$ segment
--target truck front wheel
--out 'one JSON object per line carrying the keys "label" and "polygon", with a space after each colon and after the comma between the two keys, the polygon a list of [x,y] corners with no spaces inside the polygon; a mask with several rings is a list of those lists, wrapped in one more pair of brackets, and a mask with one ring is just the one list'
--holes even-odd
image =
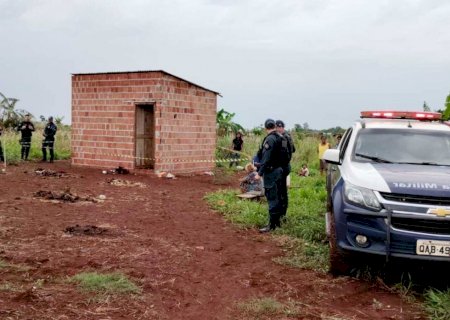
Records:
{"label": "truck front wheel", "polygon": [[330,221],[330,226],[329,247],[330,251],[329,258],[330,267],[329,270],[331,274],[335,276],[342,275],[348,275],[352,269],[351,259],[349,254],[344,252],[343,250],[338,247],[337,242],[335,223],[334,216],[335,215],[331,214]]}

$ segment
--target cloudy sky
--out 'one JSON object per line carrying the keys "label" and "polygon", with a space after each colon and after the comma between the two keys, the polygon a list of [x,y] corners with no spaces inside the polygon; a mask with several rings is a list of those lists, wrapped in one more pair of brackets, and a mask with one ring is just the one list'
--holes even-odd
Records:
{"label": "cloudy sky", "polygon": [[35,116],[46,115],[65,116],[65,122],[70,122],[71,73],[162,69],[223,94],[217,105],[236,113],[236,120],[248,128],[262,124],[267,117],[284,119],[289,127],[307,122],[316,129],[350,125],[362,109],[421,109],[424,99],[434,109],[442,108],[450,89],[450,1],[444,0],[214,0],[126,0],[0,0],[0,93],[20,99],[18,107],[31,111]]}

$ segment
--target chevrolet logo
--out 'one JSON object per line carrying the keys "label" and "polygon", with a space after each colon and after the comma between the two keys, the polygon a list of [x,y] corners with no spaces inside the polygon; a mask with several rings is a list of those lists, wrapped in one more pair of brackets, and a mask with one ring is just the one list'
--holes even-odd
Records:
{"label": "chevrolet logo", "polygon": [[442,217],[450,216],[450,209],[442,208],[431,208],[426,212],[429,214],[433,214],[437,216]]}

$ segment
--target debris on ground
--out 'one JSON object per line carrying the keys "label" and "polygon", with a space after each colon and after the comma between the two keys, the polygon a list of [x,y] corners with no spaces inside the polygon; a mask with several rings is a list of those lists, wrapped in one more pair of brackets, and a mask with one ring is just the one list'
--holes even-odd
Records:
{"label": "debris on ground", "polygon": [[113,178],[114,179],[109,179],[107,182],[112,185],[116,186],[133,187],[139,187],[143,188],[147,186],[144,183],[140,182],[135,182],[121,179],[117,179]]}
{"label": "debris on ground", "polygon": [[114,169],[117,175],[118,174],[129,174],[129,170],[120,166]]}
{"label": "debris on ground", "polygon": [[78,225],[66,227],[64,231],[65,233],[73,235],[99,235],[104,234],[108,232],[108,229],[100,227],[98,227],[94,225],[89,225],[81,226],[77,224]]}
{"label": "debris on ground", "polygon": [[128,174],[130,173],[129,170],[120,166],[114,169],[108,170],[103,170],[102,173],[105,174]]}
{"label": "debris on ground", "polygon": [[62,192],[51,191],[47,191],[41,190],[34,193],[34,197],[38,198],[42,198],[46,200],[55,200],[65,202],[69,202],[71,203],[83,201],[88,202],[98,202],[98,199],[95,198],[90,196],[84,197],[79,196],[75,194],[72,194],[68,188],[67,190],[66,190]]}
{"label": "debris on ground", "polygon": [[203,174],[209,176],[214,176],[214,172],[210,171],[206,171],[208,172],[204,172]]}
{"label": "debris on ground", "polygon": [[160,172],[156,174],[159,178],[175,179],[176,178],[174,174],[166,172]]}
{"label": "debris on ground", "polygon": [[70,176],[65,172],[63,171],[56,171],[48,169],[38,168],[37,167],[34,171],[37,176],[48,177],[54,177],[61,178]]}
{"label": "debris on ground", "polygon": [[26,290],[22,292],[21,292],[14,297],[13,300],[18,301],[22,301],[31,302],[38,299],[38,297],[35,293],[34,290],[35,292],[34,288],[30,288]]}
{"label": "debris on ground", "polygon": [[162,171],[164,172],[157,172],[156,174],[159,178],[166,177],[164,176],[168,173],[166,172]]}

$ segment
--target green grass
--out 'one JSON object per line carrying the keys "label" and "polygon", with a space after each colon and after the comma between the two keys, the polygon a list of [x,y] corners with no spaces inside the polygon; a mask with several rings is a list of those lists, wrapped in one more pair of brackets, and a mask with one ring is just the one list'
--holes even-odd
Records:
{"label": "green grass", "polygon": [[424,295],[425,299],[425,308],[431,320],[445,320],[450,319],[450,288],[445,291],[441,291],[433,289],[429,289]]}
{"label": "green grass", "polygon": [[[6,156],[7,163],[17,163],[20,159],[20,155],[21,147],[19,142],[20,138],[20,133],[10,130],[5,130],[0,137],[2,144],[3,150]],[[71,151],[70,136],[71,132],[69,127],[64,126],[63,128],[59,129],[55,137],[55,158],[58,160],[65,159],[69,159],[71,155]],[[29,158],[31,160],[38,160],[42,159],[42,152],[41,150],[43,137],[42,134],[42,129],[38,128],[33,132],[32,141]]]}
{"label": "green grass", "polygon": [[94,272],[87,272],[78,274],[70,278],[69,281],[77,283],[82,290],[104,294],[137,294],[142,291],[139,287],[130,280],[124,274],[118,273],[113,273],[101,274]]}
{"label": "green grass", "polygon": [[16,292],[21,290],[23,288],[20,286],[18,286],[10,282],[2,282],[4,283],[0,283],[0,292]]}
{"label": "green grass", "polygon": [[254,299],[244,302],[238,304],[238,309],[245,315],[245,319],[262,319],[266,318],[273,319],[278,318],[281,316],[295,317],[299,314],[296,306],[283,304],[276,300],[272,298],[264,297],[266,298],[260,298]]}
{"label": "green grass", "polygon": [[328,259],[329,251],[328,246],[323,243],[313,242],[307,241],[303,239],[298,239],[290,237],[286,238],[280,237],[278,240],[282,245],[286,254],[284,256],[273,258],[274,262],[292,267],[306,269],[314,270],[325,273],[328,271]]}
{"label": "green grass", "polygon": [[1,259],[0,260],[0,269],[4,269],[10,266],[9,265],[9,264]]}
{"label": "green grass", "polygon": [[9,263],[1,259],[0,260],[0,270],[3,269],[8,269],[13,270],[19,272],[25,272],[30,270],[30,267],[22,265],[18,265]]}

